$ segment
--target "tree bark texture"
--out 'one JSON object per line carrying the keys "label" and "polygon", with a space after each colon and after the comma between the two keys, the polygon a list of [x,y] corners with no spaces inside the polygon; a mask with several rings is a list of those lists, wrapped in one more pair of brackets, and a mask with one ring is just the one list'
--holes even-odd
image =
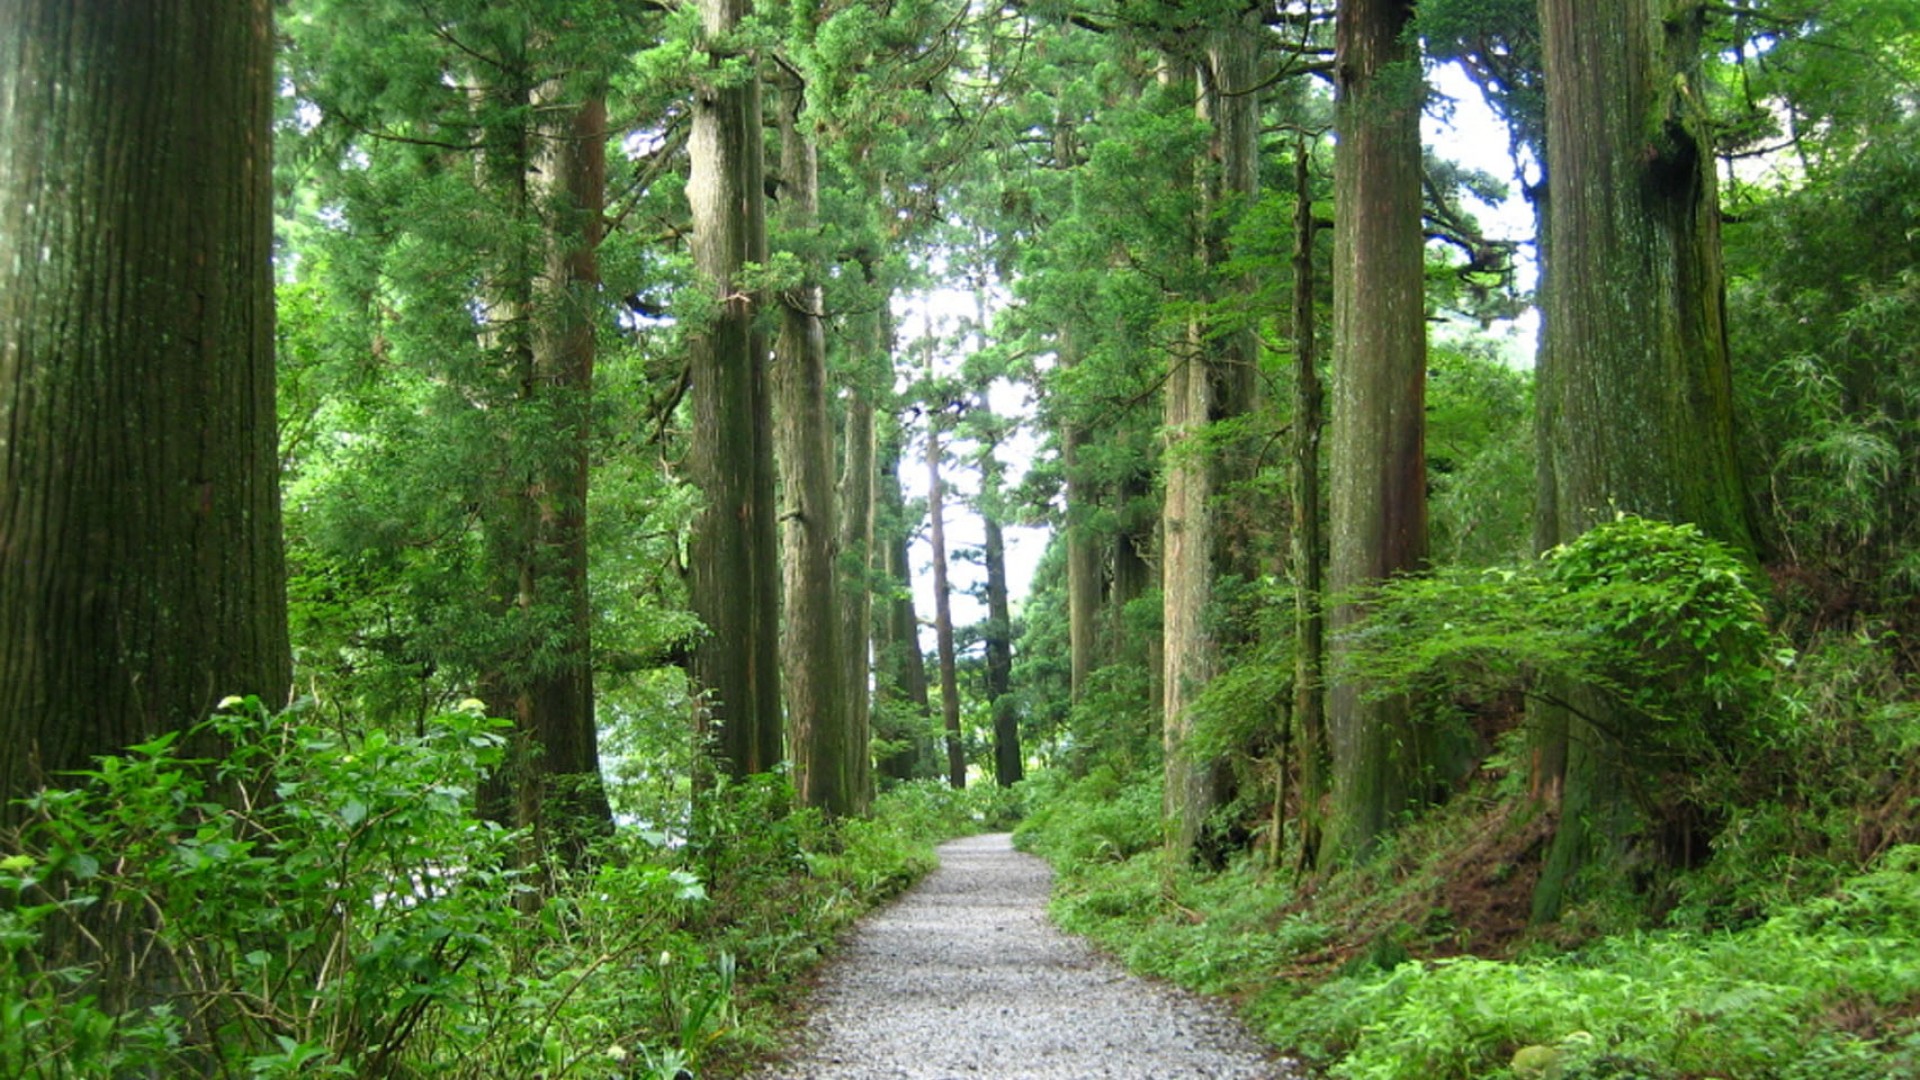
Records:
{"label": "tree bark texture", "polygon": [[[874,792],[871,674],[872,670],[874,545],[875,541],[876,377],[857,381],[847,394],[840,479],[838,488],[842,647],[845,659],[856,796],[860,813],[869,808]],[[891,375],[892,331],[883,300],[880,309],[854,321],[861,338],[853,342],[851,352],[871,375]]]}
{"label": "tree bark texture", "polygon": [[290,675],[278,483],[271,270],[272,12],[267,0],[11,1],[0,12],[0,542],[0,825],[14,820],[12,801],[101,755],[201,720],[227,694],[255,694],[274,708],[286,702]]}
{"label": "tree bark texture", "polygon": [[692,607],[708,632],[692,652],[692,675],[703,701],[711,748],[728,774],[742,776],[771,770],[783,760],[777,657],[779,599],[764,336],[753,324],[765,297],[744,290],[738,278],[745,263],[766,261],[759,79],[722,73],[726,40],[751,7],[745,0],[699,0],[703,26],[714,43],[709,79],[695,86],[689,147],[691,166],[687,190],[693,221],[692,248],[696,270],[715,293],[715,311],[690,341],[693,436],[688,469],[707,501],[693,528],[689,590]]}
{"label": "tree bark texture", "polygon": [[[1423,96],[1418,59],[1405,37],[1414,6],[1411,0],[1341,0],[1336,23],[1338,139],[1336,166],[1334,393],[1330,453],[1330,589],[1336,597],[1423,566],[1428,551],[1424,456],[1425,305],[1419,120]],[[1335,810],[1331,841],[1342,858],[1363,857],[1414,797],[1421,766],[1420,742],[1405,699],[1364,700],[1356,686],[1337,683],[1328,694]],[[1350,600],[1331,609],[1329,626],[1334,635],[1353,625],[1363,612]]]}
{"label": "tree bark texture", "polygon": [[[774,368],[776,450],[781,472],[784,592],[781,664],[796,787],[802,803],[838,817],[858,812],[858,777],[853,736],[846,659],[842,651],[843,624],[839,572],[839,515],[836,505],[832,431],[828,420],[826,350],[821,308],[823,294],[811,271],[803,283],[782,292]],[[781,87],[780,114],[783,224],[790,236],[805,236],[817,228],[817,153],[802,125],[803,85],[792,77]]]}
{"label": "tree bark texture", "polygon": [[[1170,443],[1163,556],[1165,781],[1169,858],[1177,863],[1200,857],[1215,863],[1225,857],[1225,838],[1205,836],[1210,815],[1233,797],[1232,763],[1223,757],[1200,760],[1189,748],[1192,704],[1220,668],[1227,643],[1209,620],[1220,578],[1252,579],[1255,514],[1223,505],[1225,495],[1251,476],[1254,456],[1238,439],[1221,445],[1207,435],[1210,426],[1246,416],[1256,407],[1258,347],[1251,328],[1218,327],[1196,320],[1188,335],[1192,354],[1168,382],[1165,403]],[[1243,290],[1247,283],[1226,278],[1223,269],[1229,260],[1228,225],[1230,211],[1256,195],[1258,176],[1257,32],[1242,25],[1207,30],[1203,60],[1197,65],[1196,111],[1210,129],[1208,156],[1199,173],[1198,255],[1210,278],[1207,300]]]}
{"label": "tree bark texture", "polygon": [[[1564,542],[1619,511],[1697,524],[1710,536],[1747,551],[1754,547],[1733,446],[1730,372],[1712,139],[1699,89],[1704,11],[1682,0],[1624,0],[1609,4],[1541,0],[1548,97],[1548,158],[1554,169],[1547,232],[1553,263],[1540,434],[1550,465],[1544,475],[1542,541]],[[1619,839],[1630,815],[1603,727],[1630,722],[1598,695],[1573,689],[1583,714],[1565,717],[1561,824],[1534,902],[1537,919],[1556,918],[1572,876]]]}

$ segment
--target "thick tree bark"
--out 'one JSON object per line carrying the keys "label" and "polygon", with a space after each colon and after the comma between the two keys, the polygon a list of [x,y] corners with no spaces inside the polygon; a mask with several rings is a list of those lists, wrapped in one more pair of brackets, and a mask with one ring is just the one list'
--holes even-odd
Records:
{"label": "thick tree bark", "polygon": [[[738,278],[746,262],[765,262],[765,241],[760,89],[756,77],[732,83],[702,81],[693,94],[688,195],[693,221],[692,247],[696,269],[716,297],[711,320],[690,339],[693,434],[688,470],[707,500],[693,527],[689,591],[693,608],[708,632],[693,651],[691,673],[702,699],[711,747],[724,770],[737,777],[771,770],[783,760],[777,658],[779,596],[764,335],[753,324],[765,297],[742,290]],[[699,0],[703,26],[711,39],[725,40],[751,8],[745,0]],[[716,75],[725,56],[715,52],[712,69]]]}
{"label": "thick tree bark", "polygon": [[[846,660],[842,647],[843,624],[839,574],[839,518],[833,472],[832,434],[828,420],[826,350],[821,307],[824,295],[811,272],[804,283],[784,291],[780,300],[781,321],[775,349],[775,432],[783,493],[784,617],[780,652],[796,786],[801,802],[837,817],[857,812],[860,804]],[[817,153],[801,124],[803,85],[794,77],[781,88],[780,112],[783,224],[791,236],[805,236],[817,227]]]}
{"label": "thick tree bark", "polygon": [[[1547,70],[1549,159],[1554,171],[1548,222],[1554,284],[1548,296],[1543,444],[1549,463],[1543,481],[1541,540],[1563,542],[1619,511],[1698,524],[1708,535],[1750,552],[1753,542],[1732,441],[1731,390],[1712,140],[1698,88],[1704,11],[1680,0],[1625,0],[1609,5],[1543,0],[1540,7]],[[1603,729],[1625,722],[1600,695],[1573,689],[1583,715],[1566,716],[1559,750],[1565,757],[1559,832],[1534,899],[1536,919],[1556,918],[1575,873],[1619,842],[1631,822],[1631,809],[1616,782],[1621,766]]]}
{"label": "thick tree bark", "polygon": [[0,10],[0,736],[0,826],[15,820],[13,800],[128,745],[193,724],[229,694],[254,694],[276,708],[288,697],[289,663],[277,469],[271,260],[272,32],[267,0],[100,2],[13,1]]}
{"label": "thick tree bark", "polygon": [[956,662],[944,522],[944,487],[941,475],[942,448],[938,420],[936,414],[929,418],[928,443],[926,455],[929,483],[928,508],[933,565],[936,629],[948,782],[955,790],[966,786],[966,766],[960,719]]}
{"label": "thick tree bark", "polygon": [[1295,351],[1291,437],[1293,496],[1292,519],[1292,558],[1295,587],[1296,658],[1293,717],[1301,738],[1298,746],[1300,870],[1316,869],[1324,829],[1322,801],[1327,793],[1327,737],[1323,678],[1325,654],[1324,587],[1324,541],[1321,528],[1320,444],[1322,435],[1324,395],[1319,376],[1315,311],[1314,218],[1312,202],[1309,146],[1304,138],[1296,146],[1292,318]]}
{"label": "thick tree bark", "polygon": [[[1425,310],[1419,119],[1422,95],[1418,60],[1405,34],[1414,6],[1411,0],[1342,0],[1336,28],[1339,140],[1336,155],[1335,355],[1331,455],[1331,557],[1328,586],[1336,597],[1423,566],[1428,553],[1424,453]],[[1335,808],[1331,842],[1342,859],[1363,857],[1415,796],[1422,754],[1405,699],[1366,701],[1352,684],[1335,684],[1328,694]],[[1336,635],[1360,618],[1360,607],[1350,602],[1333,607],[1329,627]]]}
{"label": "thick tree bark", "polygon": [[[841,619],[857,807],[863,813],[870,806],[874,793],[871,675],[872,669],[874,544],[876,539],[875,484],[876,435],[873,381],[865,380],[851,387],[847,398],[841,470],[837,495],[841,560]],[[861,319],[865,340],[853,342],[853,351],[869,371],[890,374],[892,331],[884,307]]]}
{"label": "thick tree bark", "polygon": [[[1257,344],[1250,328],[1219,328],[1196,321],[1189,334],[1191,354],[1168,382],[1165,403],[1169,437],[1163,577],[1166,646],[1163,694],[1168,855],[1176,863],[1200,857],[1216,864],[1225,857],[1226,837],[1205,835],[1210,815],[1233,798],[1233,770],[1226,758],[1197,759],[1189,747],[1192,704],[1219,669],[1227,646],[1208,619],[1221,577],[1252,578],[1253,513],[1221,513],[1220,496],[1250,476],[1252,463],[1244,445],[1209,445],[1208,427],[1249,414],[1256,404]],[[1196,112],[1210,127],[1209,162],[1200,176],[1199,254],[1204,268],[1218,276],[1228,261],[1227,210],[1257,193],[1257,34],[1240,25],[1207,31],[1205,59],[1198,69]],[[1239,289],[1243,283],[1222,281],[1209,289]]]}

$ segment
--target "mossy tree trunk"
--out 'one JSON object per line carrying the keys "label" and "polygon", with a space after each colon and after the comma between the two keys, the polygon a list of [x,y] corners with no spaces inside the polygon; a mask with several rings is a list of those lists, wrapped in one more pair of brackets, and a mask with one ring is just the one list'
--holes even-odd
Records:
{"label": "mossy tree trunk", "polygon": [[765,298],[740,281],[745,264],[766,262],[761,91],[751,58],[733,53],[732,35],[751,8],[747,0],[699,0],[711,61],[693,95],[688,196],[692,214],[694,267],[714,295],[714,311],[690,340],[693,431],[688,473],[706,498],[692,535],[689,591],[692,607],[708,631],[692,652],[691,674],[702,699],[707,739],[722,768],[735,777],[770,771],[783,760],[777,657],[779,597],[765,335],[754,324]]}
{"label": "mossy tree trunk", "polygon": [[[1540,7],[1547,75],[1549,160],[1553,170],[1547,232],[1553,263],[1543,377],[1540,438],[1549,464],[1543,475],[1539,538],[1563,543],[1619,511],[1696,524],[1715,538],[1750,552],[1754,547],[1732,439],[1731,386],[1712,139],[1699,90],[1704,8],[1687,0],[1624,0],[1606,5],[1542,0]],[[1578,872],[1609,855],[1636,823],[1619,777],[1637,763],[1621,760],[1605,731],[1634,723],[1601,695],[1567,687],[1578,711],[1548,722],[1560,745],[1546,747],[1545,761],[1563,761],[1560,826],[1535,898],[1536,919],[1557,918]]]}
{"label": "mossy tree trunk", "polygon": [[[1336,19],[1337,118],[1333,399],[1330,454],[1330,590],[1336,597],[1423,566],[1428,551],[1424,456],[1425,305],[1419,121],[1423,95],[1418,57],[1406,33],[1415,5],[1409,0],[1341,0]],[[1353,684],[1335,683],[1328,692],[1333,808],[1328,842],[1336,859],[1356,859],[1368,853],[1417,794],[1422,744],[1405,699],[1367,700]],[[1328,628],[1336,635],[1362,617],[1361,607],[1349,601],[1331,608]]]}
{"label": "mossy tree trunk", "polygon": [[0,825],[15,820],[14,800],[105,753],[196,723],[229,694],[255,694],[272,707],[286,702],[290,676],[278,482],[271,270],[272,27],[267,0],[13,1],[0,10]]}

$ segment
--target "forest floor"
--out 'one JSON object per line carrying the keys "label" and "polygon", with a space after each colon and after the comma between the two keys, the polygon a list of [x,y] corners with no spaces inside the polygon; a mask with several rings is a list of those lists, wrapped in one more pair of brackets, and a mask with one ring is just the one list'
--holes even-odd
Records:
{"label": "forest floor", "polygon": [[1273,1060],[1221,1005],[1133,975],[1083,941],[1054,928],[1046,914],[1052,872],[1041,859],[1014,850],[1006,833],[952,841],[939,849],[941,866],[892,905],[865,918],[821,976],[799,1044],[788,1057],[757,1074],[768,1080],[944,1080],[961,1077],[993,1077],[1002,1080],[1069,1080],[1185,1077],[1227,1080],[1288,1080],[1303,1074],[1289,1063]]}

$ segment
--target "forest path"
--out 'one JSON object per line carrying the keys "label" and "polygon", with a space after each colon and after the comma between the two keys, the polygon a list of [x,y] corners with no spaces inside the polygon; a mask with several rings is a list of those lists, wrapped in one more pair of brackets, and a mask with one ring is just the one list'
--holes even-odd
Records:
{"label": "forest path", "polygon": [[1252,1037],[1217,1004],[1129,974],[1085,943],[1058,930],[1045,917],[1052,871],[1041,859],[1014,850],[1006,833],[952,841],[939,849],[941,866],[893,904],[865,918],[824,974],[794,1056],[759,1073],[769,1080],[940,1080],[987,1077],[1003,1080],[1219,1078],[1223,1080],[1283,1080],[1296,1074],[1267,1059]]}

